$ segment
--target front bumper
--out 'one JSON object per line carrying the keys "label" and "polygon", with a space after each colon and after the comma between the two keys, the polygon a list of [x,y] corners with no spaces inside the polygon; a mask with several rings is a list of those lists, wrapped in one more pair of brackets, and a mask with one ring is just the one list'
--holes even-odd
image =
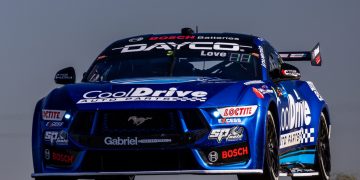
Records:
{"label": "front bumper", "polygon": [[[39,153],[42,158],[39,162],[41,165],[40,171],[36,171],[31,177],[36,177],[55,176],[53,177],[68,176],[82,178],[89,178],[101,176],[140,175],[196,174],[262,174],[262,138],[263,134],[258,132],[262,132],[263,127],[258,122],[263,111],[259,108],[257,114],[252,118],[246,119],[240,124],[235,125],[221,124],[217,124],[217,121],[209,121],[208,113],[201,111],[209,125],[198,136],[197,133],[191,133],[194,128],[189,127],[184,117],[180,115],[181,125],[181,131],[188,135],[181,136],[176,142],[186,142],[180,148],[172,145],[155,148],[149,147],[142,149],[128,147],[123,149],[113,148],[105,148],[101,146],[91,145],[92,140],[86,141],[75,140],[70,131],[69,138],[69,145],[60,147],[42,143],[41,148]],[[232,149],[241,144],[246,144],[249,149],[249,157],[241,162],[237,162],[214,164],[209,163],[207,156],[209,152],[217,149],[220,157],[220,152],[228,147]],[[216,140],[209,140],[208,135],[210,130],[222,128],[237,126],[245,127],[244,140],[236,142],[216,142]],[[76,151],[75,156],[71,165],[64,165],[53,166],[44,160],[44,149],[52,149],[53,148],[58,149]],[[152,154],[148,154],[145,158],[141,155],[135,156],[136,152],[149,151],[158,151],[157,156],[151,159]],[[128,155],[120,154],[125,151],[134,153]],[[165,154],[169,151],[178,151],[173,154]],[[123,157],[112,156],[112,153]],[[67,155],[71,154],[74,152],[67,152]],[[110,156],[104,157],[104,154]],[[155,165],[160,163],[160,166]],[[129,164],[132,160],[134,162]]]}

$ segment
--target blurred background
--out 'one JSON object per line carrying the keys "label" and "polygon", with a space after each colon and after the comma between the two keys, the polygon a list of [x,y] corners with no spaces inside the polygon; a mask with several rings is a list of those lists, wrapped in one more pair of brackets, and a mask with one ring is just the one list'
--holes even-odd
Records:
{"label": "blurred background", "polygon": [[[359,21],[360,15],[360,1],[356,0],[339,1],[335,0],[314,0],[291,1],[286,0],[245,2],[236,0],[231,1],[203,0],[195,1],[149,0],[109,0],[105,1],[91,0],[64,0],[60,1],[22,0],[0,0],[0,146],[0,179],[14,180],[29,179],[32,172],[31,145],[31,131],[32,115],[36,101],[58,86],[53,81],[56,71],[69,66],[75,67],[79,82],[82,74],[101,51],[113,41],[127,37],[141,34],[179,32],[182,27],[199,27],[199,32],[232,32],[258,35],[270,41],[275,48],[282,51],[293,50],[309,50],[320,41],[323,60],[323,67],[311,67],[309,63],[296,63],[300,68],[303,80],[310,80],[314,82],[322,96],[326,99],[331,111],[332,129],[331,141],[333,177],[360,178],[359,154],[360,122],[358,116],[358,106],[360,87],[359,75],[360,29]],[[172,179],[219,179],[219,176],[171,176]],[[169,176],[143,176],[138,179],[169,179]],[[222,176],[223,180],[235,180],[235,176]]]}

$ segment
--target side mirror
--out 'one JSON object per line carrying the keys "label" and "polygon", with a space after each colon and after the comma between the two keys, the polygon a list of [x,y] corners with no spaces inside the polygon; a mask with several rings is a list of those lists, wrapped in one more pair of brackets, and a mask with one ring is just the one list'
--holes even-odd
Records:
{"label": "side mirror", "polygon": [[55,83],[60,84],[71,84],[75,83],[76,79],[75,69],[72,67],[69,67],[65,68],[57,72],[54,79],[55,81]]}
{"label": "side mirror", "polygon": [[292,65],[285,63],[283,63],[282,65],[281,63],[280,79],[283,80],[299,80],[301,76],[300,72],[298,68]]}

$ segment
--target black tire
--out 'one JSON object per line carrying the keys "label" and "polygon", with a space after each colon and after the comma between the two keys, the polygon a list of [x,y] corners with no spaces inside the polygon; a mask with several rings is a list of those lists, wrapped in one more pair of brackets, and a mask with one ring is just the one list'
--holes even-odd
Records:
{"label": "black tire", "polygon": [[249,179],[266,180],[278,180],[279,178],[279,158],[278,154],[279,144],[274,118],[270,110],[267,112],[266,127],[266,138],[265,151],[265,155],[263,173],[262,175],[247,175],[239,174],[237,175],[238,179],[239,180]]}
{"label": "black tire", "polygon": [[135,176],[133,175],[129,176],[121,176],[111,177],[107,177],[95,178],[95,180],[135,180]]}
{"label": "black tire", "polygon": [[329,132],[326,119],[324,113],[321,113],[320,119],[318,139],[317,137],[316,153],[315,158],[316,162],[315,166],[315,170],[319,172],[319,176],[309,177],[301,177],[303,178],[298,177],[294,177],[291,179],[296,180],[330,180],[331,164],[330,144],[329,141]]}

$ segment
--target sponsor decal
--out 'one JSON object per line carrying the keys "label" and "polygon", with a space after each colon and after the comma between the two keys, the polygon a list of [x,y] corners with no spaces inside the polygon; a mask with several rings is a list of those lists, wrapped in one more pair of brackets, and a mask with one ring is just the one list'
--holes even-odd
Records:
{"label": "sponsor decal", "polygon": [[320,53],[320,47],[318,44],[317,47],[311,52],[314,54],[311,54],[315,57],[319,55]]}
{"label": "sponsor decal", "polygon": [[59,162],[68,164],[72,164],[75,160],[75,156],[73,155],[60,153],[58,152],[52,152],[51,155],[51,160]]}
{"label": "sponsor decal", "polygon": [[204,40],[232,40],[237,41],[240,39],[237,37],[226,37],[210,36],[197,36],[197,39]]}
{"label": "sponsor decal", "polygon": [[236,43],[220,42],[183,42],[178,44],[173,42],[159,42],[161,43],[156,43],[151,45],[145,44],[136,44],[126,45],[123,47],[119,47],[111,49],[114,51],[120,51],[120,53],[125,53],[149,51],[156,49],[159,50],[161,49],[167,51],[171,51],[174,47],[178,50],[187,45],[190,50],[204,50],[225,51],[245,51],[240,49],[243,48],[247,48],[252,49],[252,47],[250,46],[241,45]]}
{"label": "sponsor decal", "polygon": [[151,117],[142,117],[132,116],[128,118],[128,121],[132,121],[134,125],[138,126],[144,123],[145,121],[150,120],[153,118]]}
{"label": "sponsor decal", "polygon": [[68,165],[72,164],[75,160],[75,154],[68,150],[54,150],[46,149],[44,150],[45,160],[46,160],[52,164],[56,164],[60,165],[60,164],[64,165]]}
{"label": "sponsor decal", "polygon": [[300,75],[300,73],[295,70],[282,70],[281,73],[285,76],[299,77]]}
{"label": "sponsor decal", "polygon": [[140,144],[147,144],[166,143],[171,143],[172,141],[173,140],[168,138],[158,139],[140,139],[137,137],[128,137],[124,138],[120,137],[105,137],[104,140],[104,144],[110,146],[136,146]]}
{"label": "sponsor decal", "polygon": [[253,105],[251,106],[247,106],[231,107],[221,108],[217,109],[217,110],[223,118],[227,118],[242,117],[248,117],[253,115],[257,109],[257,105]]}
{"label": "sponsor decal", "polygon": [[266,63],[265,58],[264,51],[262,46],[258,46],[259,52],[260,52],[261,64],[265,69],[266,67]]}
{"label": "sponsor decal", "polygon": [[321,57],[320,50],[320,46],[318,43],[315,48],[311,51],[312,58],[313,60],[312,59],[312,64],[316,63],[314,64],[316,65],[321,65]]}
{"label": "sponsor decal", "polygon": [[264,85],[262,85],[261,88],[257,88],[253,87],[252,89],[255,94],[258,98],[263,99],[265,94],[275,93],[274,92],[273,90],[268,88],[268,86]]}
{"label": "sponsor decal", "polygon": [[253,92],[258,98],[263,99],[264,97],[264,95],[257,89],[253,87],[252,90]]}
{"label": "sponsor decal", "polygon": [[323,101],[324,100],[320,94],[317,90],[315,86],[311,81],[307,81],[307,83],[309,87],[315,94],[320,101]]}
{"label": "sponsor decal", "polygon": [[242,122],[240,118],[220,118],[222,119],[218,119],[218,123],[223,124],[241,124],[241,122]]}
{"label": "sponsor decal", "polygon": [[69,140],[68,139],[68,135],[66,131],[45,131],[44,135],[44,139],[46,142],[50,142],[51,145],[68,145]]}
{"label": "sponsor decal", "polygon": [[315,170],[311,169],[304,169],[303,167],[299,168],[295,167],[290,169],[291,173],[317,173]]}
{"label": "sponsor decal", "polygon": [[78,100],[77,104],[94,103],[116,102],[133,101],[189,101],[194,102],[196,101],[205,102],[207,98],[207,92],[203,91],[181,91],[176,88],[172,87],[167,90],[154,90],[150,88],[144,87],[139,88],[132,88],[128,91],[108,92],[104,92],[99,90],[91,91],[87,92],[83,94],[83,99]]}
{"label": "sponsor decal", "polygon": [[48,121],[62,121],[63,117],[64,117],[65,111],[61,110],[53,110],[43,109],[42,112],[42,119]]}
{"label": "sponsor decal", "polygon": [[147,144],[162,143],[171,143],[172,141],[172,139],[141,139],[137,141],[141,144]]}
{"label": "sponsor decal", "polygon": [[145,38],[141,37],[135,37],[137,38],[133,38],[129,39],[129,42],[138,42],[143,40]]}
{"label": "sponsor decal", "polygon": [[247,146],[243,147],[241,147],[227,150],[223,150],[221,153],[221,158],[224,160],[228,159],[237,158],[242,156],[249,155],[249,151]]}
{"label": "sponsor decal", "polygon": [[290,133],[284,134],[283,133],[280,137],[280,148],[284,148],[289,147],[300,144],[300,142],[302,137],[303,129],[301,128],[300,130],[294,131]]}
{"label": "sponsor decal", "polygon": [[273,90],[268,88],[268,86],[264,85],[262,85],[261,88],[258,88],[258,91],[264,95],[265,94],[269,94],[275,92]]}
{"label": "sponsor decal", "polygon": [[200,56],[213,57],[226,57],[227,55],[227,53],[225,52],[208,51],[203,51],[205,50],[201,51]]}
{"label": "sponsor decal", "polygon": [[225,138],[226,142],[231,141],[241,141],[243,137],[243,127],[234,126],[236,127],[229,128],[215,129],[211,131],[208,137],[209,140],[217,140],[218,143],[221,143]]}
{"label": "sponsor decal", "polygon": [[208,155],[208,160],[213,163],[218,161],[219,157],[217,152],[215,151],[211,151]]}
{"label": "sponsor decal", "polygon": [[281,58],[304,58],[308,55],[305,53],[283,53],[279,54]]}
{"label": "sponsor decal", "polygon": [[182,40],[195,39],[196,37],[197,36],[189,35],[184,36],[184,35],[177,36],[173,35],[175,36],[167,36],[151,37],[148,39],[151,41],[158,40],[162,41],[160,40]]}
{"label": "sponsor decal", "polygon": [[207,149],[202,150],[202,154],[203,158],[207,158],[210,163],[212,163],[220,165],[224,165],[230,163],[237,162],[235,163],[243,162],[249,159],[250,155],[250,150],[247,144],[248,143],[242,142],[244,143],[238,143],[234,145],[218,147]]}
{"label": "sponsor decal", "polygon": [[46,122],[45,126],[48,127],[59,127],[63,126],[64,122],[59,122],[55,121],[57,122],[49,121],[47,122]]}
{"label": "sponsor decal", "polygon": [[51,154],[49,149],[45,149],[44,152],[44,157],[46,160],[50,160],[51,158]]}
{"label": "sponsor decal", "polygon": [[60,80],[70,80],[74,78],[74,77],[66,73],[62,74],[56,74],[55,79]]}
{"label": "sponsor decal", "polygon": [[134,146],[138,145],[138,141],[137,137],[133,138],[128,137],[126,138],[119,138],[121,137],[114,138],[110,137],[106,137],[104,140],[105,145],[114,146]]}
{"label": "sponsor decal", "polygon": [[304,100],[296,102],[291,94],[288,94],[288,107],[284,108],[281,109],[281,131],[284,131],[296,129],[305,126],[309,126],[311,122],[311,114],[310,109],[308,103]]}
{"label": "sponsor decal", "polygon": [[320,64],[321,62],[321,57],[319,56],[318,55],[315,59],[316,64]]}
{"label": "sponsor decal", "polygon": [[301,144],[305,143],[314,142],[314,132],[315,132],[314,128],[305,129],[301,128],[302,129],[298,130],[285,134],[282,134],[280,137],[280,148],[285,148]]}
{"label": "sponsor decal", "polygon": [[[290,94],[287,95],[288,101],[288,107],[282,108],[281,111],[281,124],[280,131],[281,129],[280,142],[280,148],[285,148],[305,143],[314,142],[314,136],[315,128],[307,128],[305,127],[310,126],[311,122],[311,113],[310,108],[306,100],[295,101],[294,97]],[[285,131],[291,131],[287,133],[282,133]]]}
{"label": "sponsor decal", "polygon": [[251,80],[253,81],[248,81],[243,84],[246,85],[250,85],[259,84],[263,84],[265,83],[261,80]]}

